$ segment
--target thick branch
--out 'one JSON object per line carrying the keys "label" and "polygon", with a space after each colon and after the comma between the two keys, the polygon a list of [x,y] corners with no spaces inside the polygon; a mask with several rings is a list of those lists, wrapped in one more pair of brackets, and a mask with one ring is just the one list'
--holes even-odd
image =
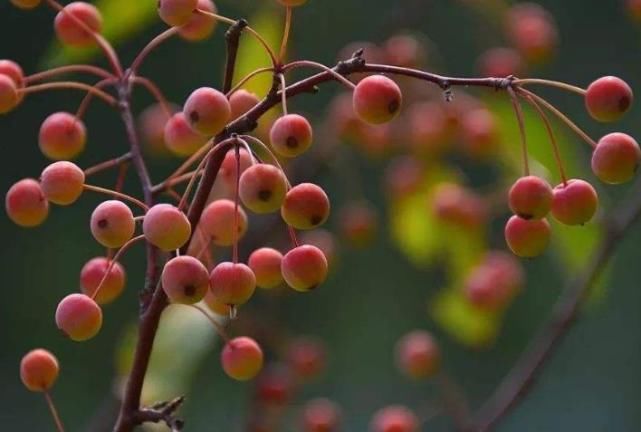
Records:
{"label": "thick branch", "polygon": [[237,54],[239,47],[239,43],[242,32],[248,25],[248,21],[241,19],[229,28],[225,34],[227,49],[225,72],[223,83],[223,93],[228,93],[232,87],[236,64]]}

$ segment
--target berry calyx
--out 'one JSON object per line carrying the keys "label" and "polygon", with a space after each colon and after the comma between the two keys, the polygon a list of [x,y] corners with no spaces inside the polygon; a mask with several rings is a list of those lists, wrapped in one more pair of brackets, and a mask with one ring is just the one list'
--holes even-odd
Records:
{"label": "berry calyx", "polygon": [[248,337],[239,337],[233,339],[226,343],[221,354],[221,361],[223,369],[227,375],[236,380],[241,381],[246,381],[255,377],[261,371],[263,364],[263,353],[259,345],[252,339]]}
{"label": "berry calyx", "polygon": [[417,330],[409,333],[402,337],[397,344],[396,349],[396,362],[398,367],[404,374],[413,379],[421,379],[433,376],[439,369],[441,358],[440,349],[431,334],[425,331]]}
{"label": "berry calyx", "polygon": [[84,171],[72,162],[62,161],[51,164],[43,170],[40,179],[41,188],[47,200],[59,205],[69,205],[74,203],[81,195],[84,189],[85,177]]}
{"label": "berry calyx", "polygon": [[327,260],[323,252],[317,247],[310,245],[303,245],[292,249],[284,256],[281,265],[281,272],[286,283],[295,290],[301,292],[307,292],[313,290],[326,280],[328,269],[328,265]]}
{"label": "berry calyx", "polygon": [[619,78],[611,76],[607,76],[598,79],[589,85],[585,97],[585,101],[586,107],[590,115],[596,120],[602,122],[612,122],[621,118],[631,107],[633,100],[633,94],[632,90],[627,83]]}
{"label": "berry calyx", "polygon": [[552,214],[559,222],[568,225],[581,225],[590,221],[596,212],[598,205],[598,197],[597,193],[591,184],[583,180],[577,179],[572,179],[555,187],[553,191]]}
{"label": "berry calyx", "polygon": [[[241,239],[247,230],[247,216],[244,210],[239,206],[235,212],[236,207],[234,201],[224,199],[214,201],[207,206],[201,215],[200,226],[204,233],[212,237],[212,241],[215,245],[222,246],[231,246],[235,240]],[[236,227],[236,235],[234,235],[234,228]]]}
{"label": "berry calyx", "polygon": [[414,413],[406,407],[397,405],[393,405],[384,408],[378,411],[374,416],[370,425],[370,432],[418,432],[419,423],[418,419]]}
{"label": "berry calyx", "polygon": [[[181,37],[189,41],[200,41],[208,38],[213,32],[217,23],[216,19],[212,16],[198,13],[199,14],[192,14],[188,21],[179,28],[178,32]],[[214,3],[210,0],[198,0],[197,7],[199,10],[216,13],[217,9]]]}
{"label": "berry calyx", "polygon": [[0,74],[0,114],[4,114],[9,112],[13,110],[20,102],[20,98],[18,93],[18,89],[13,79],[7,75]]}
{"label": "berry calyx", "polygon": [[45,392],[52,388],[59,374],[59,365],[56,357],[50,351],[43,349],[34,349],[23,356],[20,365],[20,376],[23,383],[28,390],[34,392]]}
{"label": "berry calyx", "polygon": [[[125,270],[121,264],[102,257],[97,257],[88,261],[81,270],[80,275],[80,285],[83,293],[88,296],[95,296],[95,301],[101,305],[110,303],[120,296],[125,286],[126,278]],[[96,295],[95,293],[100,285],[100,289]],[[106,271],[111,267],[108,274]]]}
{"label": "berry calyx", "polygon": [[354,90],[353,99],[354,112],[364,121],[371,124],[380,124],[388,122],[395,118],[400,110],[402,102],[402,96],[400,88],[393,80],[381,75],[373,75],[363,79],[359,82]]}
{"label": "berry calyx", "polygon": [[91,216],[90,223],[90,229],[95,239],[104,246],[110,248],[118,248],[122,246],[131,239],[135,231],[135,223],[133,214],[130,208],[122,202],[117,200],[108,200],[98,205]]}
{"label": "berry calyx", "polygon": [[550,236],[550,226],[548,221],[544,218],[527,220],[515,215],[510,218],[506,224],[504,232],[506,241],[509,247],[515,255],[525,258],[535,257],[543,253],[549,244]]}
{"label": "berry calyx", "polygon": [[99,331],[102,325],[102,312],[97,303],[88,296],[83,294],[70,294],[59,303],[55,315],[55,320],[58,328],[68,337],[73,340],[78,342],[87,340],[93,338]]}
{"label": "berry calyx", "polygon": [[100,33],[102,26],[102,16],[96,7],[89,3],[77,1],[66,5],[63,10],[56,15],[54,23],[55,32],[59,40],[64,44],[76,47],[85,47],[95,44],[95,39],[91,32],[81,26],[77,21],[81,21],[91,30],[95,33]]}
{"label": "berry calyx", "polygon": [[535,176],[526,176],[518,179],[511,188],[509,192],[508,199],[510,208],[515,214],[524,219],[540,219],[546,216],[551,210],[553,194],[551,186],[542,178]]}
{"label": "berry calyx", "polygon": [[265,247],[256,250],[248,257],[248,265],[253,272],[256,278],[256,285],[261,288],[268,289],[274,288],[280,285],[283,281],[283,277],[281,271],[281,264],[283,256],[280,252],[272,248]]}
{"label": "berry calyx", "polygon": [[49,205],[40,185],[36,180],[30,179],[23,179],[14,184],[7,193],[5,200],[5,205],[6,211],[10,219],[19,226],[26,227],[34,227],[43,223],[47,218],[49,211]]}
{"label": "berry calyx", "polygon": [[281,214],[286,223],[294,228],[303,230],[317,227],[323,224],[329,216],[330,210],[330,204],[329,199],[323,189],[316,185],[311,183],[303,183],[294,187],[287,192],[284,202],[281,208]]}
{"label": "berry calyx", "polygon": [[313,133],[312,128],[308,120],[303,116],[296,114],[287,114],[277,119],[272,126],[270,130],[270,143],[275,152],[282,156],[289,157],[295,157],[305,152],[312,145]]}
{"label": "berry calyx", "polygon": [[188,241],[191,236],[191,226],[186,215],[175,206],[168,204],[157,204],[149,209],[145,215],[143,222],[143,232],[147,241],[164,251],[168,252],[179,249]]}
{"label": "berry calyx", "polygon": [[219,134],[231,118],[231,109],[227,98],[222,92],[208,87],[202,87],[192,92],[185,103],[183,111],[187,120],[194,131],[206,136],[211,136]]}
{"label": "berry calyx", "polygon": [[256,277],[250,268],[246,265],[241,263],[223,262],[214,267],[210,275],[210,289],[215,299],[220,302],[229,305],[241,305],[247,302],[254,293],[256,285]]}
{"label": "berry calyx", "polygon": [[193,12],[198,6],[198,0],[158,0],[157,6],[160,18],[166,23],[171,26],[181,26],[187,24],[192,16]]}
{"label": "berry calyx", "polygon": [[618,184],[626,182],[632,179],[638,167],[641,160],[641,150],[635,139],[628,135],[623,133],[611,133],[600,139],[593,153],[591,162],[592,170],[599,179],[607,183],[614,184]]}
{"label": "berry calyx", "polygon": [[170,301],[174,303],[187,304],[193,304],[203,299],[209,288],[209,273],[204,265],[198,259],[187,255],[174,258],[167,262],[164,268],[161,276],[162,286]]}
{"label": "berry calyx", "polygon": [[190,156],[203,146],[207,142],[207,138],[196,132],[191,128],[183,112],[178,112],[171,117],[165,126],[164,133],[164,140],[167,147],[174,154],[181,157]]}
{"label": "berry calyx", "polygon": [[74,115],[64,112],[59,112],[51,115],[45,119],[41,126],[39,133],[39,146],[43,154],[50,159],[55,160],[68,160],[73,159],[81,153],[84,149],[86,141],[86,130],[82,121]]}
{"label": "berry calyx", "polygon": [[240,178],[239,189],[239,196],[243,203],[249,210],[260,214],[273,212],[279,209],[284,201],[287,190],[287,181],[282,171],[275,166],[267,164],[257,164],[250,167],[244,172]]}

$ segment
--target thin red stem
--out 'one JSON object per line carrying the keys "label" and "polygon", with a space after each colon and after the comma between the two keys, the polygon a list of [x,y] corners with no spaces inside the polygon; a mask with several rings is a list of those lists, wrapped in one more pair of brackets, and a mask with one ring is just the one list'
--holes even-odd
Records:
{"label": "thin red stem", "polygon": [[[82,119],[88,108],[94,96],[94,92],[87,92],[87,93],[82,100],[76,112],[76,116],[78,119]],[[116,78],[109,78],[102,80],[93,85],[94,88],[100,90],[100,89],[116,82]]]}
{"label": "thin red stem", "polygon": [[219,323],[212,317],[201,307],[197,305],[192,304],[188,305],[185,305],[197,310],[210,322],[216,331],[223,339],[225,343],[229,343],[230,339],[223,326]]}
{"label": "thin red stem", "polygon": [[115,78],[117,77],[104,69],[96,66],[90,65],[81,64],[77,65],[66,65],[30,75],[24,78],[27,84],[56,77],[60,75],[71,73],[86,73],[95,75],[104,79]]}
{"label": "thin red stem", "polygon": [[112,168],[117,167],[131,160],[131,153],[129,152],[121,156],[113,159],[108,160],[85,169],[84,172],[86,177],[92,176],[99,173]]}
{"label": "thin red stem", "polygon": [[292,9],[289,5],[286,8],[286,14],[284,30],[281,44],[279,54],[279,63],[282,63],[284,61],[286,53],[291,28],[292,14]]}
{"label": "thin red stem", "polygon": [[524,118],[522,108],[520,102],[513,89],[509,86],[508,90],[515,114],[516,116],[520,134],[522,153],[522,159],[524,174],[526,176],[528,176],[530,172],[529,165],[529,159],[527,143],[527,138],[525,129]]}
{"label": "thin red stem", "polygon": [[110,95],[94,87],[94,86],[78,82],[66,81],[64,82],[53,82],[31,86],[18,90],[18,93],[27,94],[50,90],[63,89],[76,89],[86,91],[91,93],[95,96],[99,97],[111,106],[115,106],[117,103],[116,99]]}
{"label": "thin red stem", "polygon": [[130,74],[136,74],[143,62],[148,56],[150,53],[164,42],[172,37],[178,33],[179,29],[176,27],[171,27],[158,35],[151,40],[140,52],[136,57],[129,68]]}
{"label": "thin red stem", "polygon": [[171,118],[173,114],[170,104],[158,86],[154,82],[147,78],[138,76],[133,77],[133,81],[135,84],[139,84],[146,88],[153,97],[154,97],[164,110],[167,117]]}
{"label": "thin red stem", "polygon": [[44,392],[45,398],[53,419],[57,432],[64,432],[64,427],[52,397],[49,392]]}
{"label": "thin red stem", "polygon": [[117,252],[114,256],[110,258],[110,262],[101,280],[91,296],[91,300],[95,300],[103,286],[113,268],[118,261],[131,246],[140,241],[145,239],[145,235],[140,235],[133,238],[126,242]]}
{"label": "thin red stem", "polygon": [[92,185],[86,184],[82,187],[86,190],[108,195],[111,195],[119,199],[123,200],[128,201],[136,205],[142,209],[146,212],[150,208],[146,204],[139,200],[129,195],[110,189]]}

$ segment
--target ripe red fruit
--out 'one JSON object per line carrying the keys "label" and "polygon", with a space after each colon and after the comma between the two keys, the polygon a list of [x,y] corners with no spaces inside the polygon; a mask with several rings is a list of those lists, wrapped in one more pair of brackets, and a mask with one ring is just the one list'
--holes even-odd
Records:
{"label": "ripe red fruit", "polygon": [[69,160],[74,158],[82,152],[85,146],[86,140],[86,130],[82,121],[74,115],[64,112],[59,112],[51,115],[45,119],[41,126],[39,133],[39,146],[44,155],[53,160]]}
{"label": "ripe red fruit", "polygon": [[216,314],[221,316],[228,317],[232,311],[232,306],[228,305],[217,300],[214,296],[211,290],[208,290],[203,300],[209,309]]}
{"label": "ripe red fruit", "polygon": [[395,118],[400,110],[402,102],[402,96],[401,91],[397,84],[392,80],[382,75],[372,75],[360,81],[354,90],[353,99],[354,112],[364,121],[371,124],[380,124],[388,122]]}
{"label": "ripe red fruit", "polygon": [[421,379],[433,376],[438,370],[440,366],[441,356],[439,347],[431,334],[425,331],[416,330],[407,334],[400,339],[396,346],[396,360],[397,366],[404,374],[413,379]]}
{"label": "ripe red fruit", "polygon": [[59,303],[55,315],[55,319],[57,326],[66,336],[75,341],[84,341],[93,338],[99,331],[102,325],[102,311],[96,302],[86,295],[82,294],[70,294]]}
{"label": "ripe red fruit", "polygon": [[312,127],[306,118],[297,114],[288,114],[277,119],[272,126],[270,130],[270,143],[275,152],[282,156],[289,157],[295,157],[305,152],[311,146],[313,137]]}
{"label": "ripe red fruit", "polygon": [[89,46],[95,43],[95,39],[90,31],[78,23],[79,20],[94,33],[100,33],[102,28],[102,17],[98,9],[90,3],[77,1],[66,5],[63,10],[56,15],[54,23],[55,32],[59,40],[64,44],[76,47],[84,47]]}
{"label": "ripe red fruit", "polygon": [[418,432],[419,423],[418,419],[414,413],[406,407],[397,405],[392,405],[379,410],[374,416],[370,425],[370,432]]}
{"label": "ripe red fruit", "polygon": [[483,53],[478,60],[478,68],[483,77],[499,77],[518,76],[525,69],[521,55],[516,50],[509,48],[504,48],[500,47],[490,49]]}
{"label": "ripe red fruit", "polygon": [[42,0],[10,0],[13,5],[19,8],[24,9],[32,9],[40,5],[41,1]]}
{"label": "ripe red fruit", "polygon": [[50,352],[44,349],[34,349],[23,356],[20,365],[20,376],[23,383],[28,390],[34,392],[45,392],[52,388],[59,374],[59,365],[55,356]]}
{"label": "ripe red fruit", "polygon": [[145,215],[142,227],[146,240],[155,246],[166,252],[176,250],[183,246],[189,239],[191,235],[191,226],[186,215],[175,206],[168,204],[157,204],[150,208]]}
{"label": "ripe red fruit", "polygon": [[461,127],[464,149],[469,157],[479,159],[484,159],[494,154],[499,146],[499,135],[493,114],[488,110],[484,108],[479,108],[466,112],[461,119]]}
{"label": "ripe red fruit", "polygon": [[607,183],[616,184],[627,182],[632,179],[639,165],[641,158],[641,150],[635,139],[628,135],[623,133],[611,133],[600,139],[593,153],[591,163],[592,169],[596,176],[601,180]]}
{"label": "ripe red fruit", "polygon": [[259,99],[255,94],[243,89],[239,89],[232,94],[229,99],[231,110],[231,121],[239,118],[259,103]]}
{"label": "ripe red fruit", "polygon": [[282,275],[287,284],[296,291],[305,292],[313,290],[326,280],[328,269],[328,265],[326,257],[320,249],[314,246],[308,245],[303,245],[290,250],[283,258],[281,266]]}
{"label": "ripe red fruit", "polygon": [[521,3],[512,7],[507,15],[507,27],[508,35],[515,46],[530,62],[542,62],[546,60],[550,57],[558,43],[558,31],[553,18],[550,13],[537,4],[531,3]]}
{"label": "ripe red fruit", "polygon": [[[239,240],[243,237],[247,230],[247,215],[239,205],[237,213],[235,210],[235,204],[232,200],[222,199],[211,202],[205,209],[202,214],[200,222],[200,226],[203,232],[211,236],[214,244],[220,246],[231,246],[234,241],[234,237]],[[234,228],[237,223],[237,235],[234,236]]]}
{"label": "ripe red fruit", "polygon": [[585,97],[585,101],[586,107],[589,113],[595,120],[603,122],[611,122],[620,119],[630,108],[633,102],[633,94],[632,90],[627,83],[619,78],[612,76],[607,76],[598,79],[589,85]]}
{"label": "ripe red fruit", "polygon": [[272,364],[261,372],[257,377],[256,390],[256,398],[261,405],[273,408],[286,406],[291,399],[294,391],[294,382],[290,372],[282,364]]}
{"label": "ripe red fruit", "polygon": [[304,432],[338,432],[340,425],[340,419],[341,415],[340,408],[333,402],[327,399],[319,398],[307,402],[303,410],[303,416],[302,420]]}
{"label": "ripe red fruit", "polygon": [[75,202],[83,192],[85,180],[85,175],[83,170],[73,163],[65,161],[61,161],[51,164],[43,170],[40,180],[42,190],[47,200],[59,205],[69,205]]}
{"label": "ripe red fruit", "polygon": [[355,247],[364,247],[370,244],[373,240],[376,234],[378,220],[376,213],[372,207],[365,202],[354,202],[342,208],[339,215],[340,229],[343,236]]}
{"label": "ripe red fruit", "polygon": [[91,216],[90,225],[91,231],[95,239],[104,246],[110,248],[118,248],[122,246],[131,239],[135,231],[135,223],[133,214],[130,208],[122,202],[117,200],[108,200],[98,205]]}
{"label": "ripe red fruit", "polygon": [[189,304],[193,304],[203,299],[209,287],[209,273],[204,265],[197,259],[191,256],[186,255],[173,258],[166,263],[161,276],[162,287],[170,301],[174,303]]}
{"label": "ripe red fruit", "polygon": [[[126,277],[125,270],[121,264],[102,257],[97,257],[88,261],[83,267],[80,273],[80,285],[83,293],[89,296],[93,296],[100,283],[104,280],[97,295],[95,297],[95,301],[99,304],[107,304],[112,302],[119,297],[125,287]],[[107,272],[111,265],[111,271]]]}
{"label": "ripe red fruit", "polygon": [[254,293],[256,285],[256,278],[253,272],[247,265],[240,263],[223,262],[217,265],[212,271],[210,275],[211,292],[216,300],[227,305],[240,305],[246,303]]}
{"label": "ripe red fruit", "polygon": [[303,183],[294,187],[288,191],[281,209],[281,214],[286,223],[297,229],[311,229],[320,226],[326,221],[329,216],[330,210],[330,204],[329,199],[323,189],[316,185],[311,183]]}
{"label": "ripe red fruit", "polygon": [[248,265],[256,276],[256,285],[261,288],[268,289],[274,288],[280,285],[283,281],[281,270],[281,264],[283,256],[280,252],[272,248],[268,248],[264,247],[256,250],[248,257]]}
{"label": "ripe red fruit", "polygon": [[433,193],[432,207],[435,214],[438,219],[446,223],[466,229],[477,229],[481,227],[486,223],[488,215],[487,205],[482,198],[473,192],[453,183],[442,183],[436,187]]}
{"label": "ripe red fruit", "polygon": [[194,131],[190,126],[183,112],[178,112],[172,116],[166,124],[164,130],[164,140],[167,146],[175,155],[183,157],[191,155],[207,143],[208,138]]}
{"label": "ripe red fruit", "polygon": [[222,131],[231,118],[231,108],[227,98],[223,93],[215,89],[207,87],[202,87],[192,92],[185,103],[183,111],[187,120],[194,131],[206,136],[212,136],[217,134]]}
{"label": "ripe red fruit", "polygon": [[[215,18],[211,16],[198,13],[200,14],[193,14],[186,23],[181,26],[178,31],[180,36],[185,39],[191,41],[200,41],[209,37],[213,32],[216,26],[217,22]],[[217,9],[214,3],[210,0],[198,0],[197,5],[197,9],[209,12],[216,13]]]}
{"label": "ripe red fruit", "polygon": [[[145,148],[150,154],[158,156],[165,156],[169,154],[169,150],[165,141],[165,128],[171,117],[171,116],[161,104],[157,103],[146,108],[140,115],[138,121],[139,128],[142,140],[145,145]],[[172,112],[177,111],[173,105],[169,107]]]}
{"label": "ripe red fruit", "polygon": [[40,225],[46,220],[49,210],[48,202],[39,183],[35,180],[31,179],[23,179],[13,185],[7,193],[5,200],[5,205],[6,211],[10,219],[15,223],[23,227],[34,227]]}
{"label": "ripe red fruit", "polygon": [[286,356],[288,365],[299,379],[308,380],[314,378],[321,374],[326,364],[326,351],[324,346],[320,341],[310,338],[298,338],[290,343],[288,347]]}
{"label": "ripe red fruit", "polygon": [[12,78],[7,75],[0,74],[0,114],[4,114],[9,112],[13,110],[18,104],[20,102],[20,98],[18,93],[18,89],[15,83]]}
{"label": "ripe red fruit", "polygon": [[464,291],[469,301],[478,308],[490,311],[500,310],[506,307],[521,288],[524,282],[523,270],[519,262],[511,255],[496,251],[488,254],[481,263],[472,270],[466,279],[464,285]]}
{"label": "ripe red fruit", "polygon": [[399,34],[391,37],[384,42],[383,47],[383,54],[385,57],[386,63],[394,66],[410,68],[420,68],[425,61],[427,49],[415,36],[404,34]]}
{"label": "ripe red fruit", "polygon": [[535,176],[527,176],[520,178],[514,183],[509,192],[508,199],[510,208],[515,214],[524,219],[540,219],[546,216],[549,212],[551,208],[553,195],[551,186],[542,178]]}
{"label": "ripe red fruit", "polygon": [[20,65],[13,61],[4,59],[6,60],[0,60],[0,75],[5,75],[12,79],[17,89],[21,89],[25,87],[24,77],[24,73]]}
{"label": "ripe red fruit", "polygon": [[252,339],[248,337],[239,337],[229,341],[223,349],[221,356],[222,367],[226,374],[232,378],[239,381],[246,381],[255,377],[261,371],[263,364],[263,354],[259,345]]}
{"label": "ripe red fruit", "polygon": [[560,184],[553,189],[552,215],[560,222],[567,225],[581,225],[590,221],[596,212],[598,205],[598,196],[592,185],[585,181],[578,179],[567,180],[567,184]]}
{"label": "ripe red fruit", "polygon": [[250,210],[256,213],[268,213],[273,212],[279,209],[284,201],[287,190],[287,181],[283,172],[277,166],[266,164],[255,164],[247,169],[241,176],[239,186],[239,196],[245,206]]}
{"label": "ripe red fruit", "polygon": [[[224,180],[225,184],[232,193],[236,190],[237,174],[237,169],[236,152],[234,149],[228,151],[224,158],[218,175]],[[252,165],[252,157],[245,148],[239,148],[240,170],[240,176]]]}
{"label": "ripe red fruit", "polygon": [[527,258],[535,257],[543,253],[549,244],[550,236],[550,225],[546,219],[526,220],[515,215],[510,218],[505,227],[505,236],[507,244],[514,254],[520,257]]}
{"label": "ripe red fruit", "polygon": [[331,265],[336,259],[338,255],[338,250],[339,248],[336,236],[328,230],[321,228],[302,232],[299,236],[300,244],[306,244],[314,246],[320,249],[325,256],[329,265]]}
{"label": "ripe red fruit", "polygon": [[157,4],[159,16],[166,23],[171,26],[181,26],[187,24],[192,16],[193,12],[198,6],[198,0],[159,0]]}

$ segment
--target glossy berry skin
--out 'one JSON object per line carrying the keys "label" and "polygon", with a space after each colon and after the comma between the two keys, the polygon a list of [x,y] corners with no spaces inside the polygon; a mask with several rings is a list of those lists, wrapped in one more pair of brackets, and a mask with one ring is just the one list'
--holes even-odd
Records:
{"label": "glossy berry skin", "polygon": [[230,340],[224,347],[221,354],[221,361],[223,369],[227,375],[236,380],[241,381],[246,381],[255,377],[261,371],[263,364],[263,354],[259,345],[252,339],[248,337],[240,337]]}
{"label": "glossy berry skin", "polygon": [[[207,39],[213,32],[216,26],[217,22],[215,18],[211,16],[200,14],[192,14],[188,21],[184,25],[180,26],[178,31],[180,36],[184,39],[190,41],[201,41]],[[197,7],[200,10],[216,13],[217,9],[214,3],[210,0],[198,0]]]}
{"label": "glossy berry skin", "polygon": [[370,432],[418,432],[419,424],[419,420],[413,412],[404,406],[393,405],[384,408],[378,411],[374,416],[370,425]]}
{"label": "glossy berry skin", "polygon": [[303,230],[315,228],[323,224],[329,216],[330,210],[330,204],[329,199],[323,189],[316,185],[311,183],[303,183],[294,187],[287,192],[284,202],[281,208],[281,214],[286,223],[295,228]]}
{"label": "glossy berry skin", "polygon": [[513,256],[503,252],[494,251],[488,254],[483,261],[472,270],[466,279],[464,285],[464,291],[467,298],[473,305],[482,310],[493,311],[498,311],[503,309],[507,306],[522,287],[525,279],[523,270],[518,260]]}
{"label": "glossy berry skin", "polygon": [[96,7],[89,3],[85,2],[74,2],[65,6],[64,9],[57,14],[54,23],[54,29],[59,40],[64,44],[75,47],[86,47],[95,44],[96,40],[91,32],[86,29],[76,21],[79,20],[95,33],[100,33],[102,28],[102,18],[100,13]]}
{"label": "glossy berry skin", "polygon": [[287,191],[287,181],[282,171],[274,165],[264,164],[255,164],[247,169],[241,176],[239,186],[239,196],[245,206],[253,212],[261,214],[275,212],[280,208],[285,198]]}
{"label": "glossy berry skin", "polygon": [[157,4],[158,6],[158,12],[161,19],[167,24],[171,26],[181,26],[187,24],[192,16],[193,12],[198,6],[198,0],[159,0]]}
{"label": "glossy berry skin", "polygon": [[215,299],[220,302],[229,305],[241,305],[247,302],[254,293],[256,285],[256,278],[253,272],[247,265],[240,263],[223,262],[217,265],[210,274],[210,285],[211,291]]}
{"label": "glossy berry skin", "polygon": [[99,331],[102,325],[102,312],[97,303],[88,296],[83,294],[70,294],[59,303],[55,315],[55,319],[57,326],[66,336],[75,341],[80,342],[93,338]]}
{"label": "glossy berry skin", "polygon": [[319,340],[303,337],[292,341],[288,347],[286,357],[288,365],[298,378],[304,380],[309,380],[318,377],[323,371],[326,365],[326,351],[324,346]]}
{"label": "glossy berry skin", "polygon": [[143,232],[147,241],[164,251],[168,252],[179,249],[188,241],[191,236],[191,226],[186,215],[175,206],[168,204],[157,204],[149,209],[144,218],[143,223]]}
{"label": "glossy berry skin", "polygon": [[[234,201],[224,199],[214,201],[207,206],[201,215],[200,226],[203,231],[212,237],[212,241],[215,245],[222,246],[230,246],[234,243],[234,238],[237,240],[241,239],[247,231],[247,215],[239,205],[237,213],[235,210],[235,205]],[[234,236],[234,227],[236,227],[237,235]]]}
{"label": "glossy berry skin", "polygon": [[328,271],[328,265],[326,257],[320,249],[311,245],[303,245],[290,250],[283,258],[281,265],[281,272],[286,283],[295,290],[301,292],[307,292],[313,290],[325,281]]}
{"label": "glossy berry skin", "polygon": [[10,0],[13,5],[19,8],[24,9],[32,9],[40,5],[41,1],[42,0]]}
{"label": "glossy berry skin", "polygon": [[44,349],[34,349],[23,356],[20,365],[20,376],[23,383],[28,390],[34,392],[45,392],[51,389],[56,381],[59,374],[59,365],[55,356],[50,352]]}
{"label": "glossy berry skin", "polygon": [[5,200],[5,205],[6,211],[10,219],[19,226],[26,227],[34,227],[43,223],[47,218],[49,211],[49,205],[40,185],[36,180],[30,179],[23,179],[13,185],[7,193]]}
{"label": "glossy berry skin", "polygon": [[231,117],[231,109],[228,101],[225,95],[221,92],[212,88],[206,87],[202,87],[192,92],[185,103],[183,111],[189,123],[193,130],[205,136],[212,136],[218,134],[225,126],[229,121]]}
{"label": "glossy berry skin", "polygon": [[[82,292],[88,296],[92,296],[100,285],[100,289],[94,300],[101,305],[108,304],[112,302],[120,296],[125,286],[126,280],[126,274],[122,265],[103,257],[97,257],[88,261],[83,267],[80,273],[80,284]],[[111,265],[111,269],[107,272]]]}
{"label": "glossy berry skin", "polygon": [[40,180],[42,190],[47,200],[59,205],[69,205],[75,202],[81,195],[84,189],[85,177],[84,171],[73,163],[65,161],[60,161],[51,164],[43,170]]}
{"label": "glossy berry skin", "polygon": [[211,290],[208,290],[203,299],[203,300],[206,305],[212,312],[216,314],[224,317],[228,317],[232,311],[232,306],[228,305],[217,300],[214,296]]}
{"label": "glossy berry skin", "polygon": [[[4,59],[6,60],[0,60],[0,75],[4,75],[9,77],[14,83],[17,89],[21,89],[25,87],[24,73],[20,65],[13,61]],[[21,98],[19,95],[19,99]]]}
{"label": "glossy berry skin", "polygon": [[600,139],[593,153],[591,163],[592,169],[596,176],[605,183],[616,184],[624,183],[632,179],[638,168],[641,157],[641,150],[636,140],[627,134],[619,133],[611,133]]}
{"label": "glossy berry skin", "polygon": [[633,102],[633,94],[632,90],[627,83],[619,78],[611,76],[607,76],[598,79],[589,85],[585,97],[585,101],[586,107],[590,115],[596,120],[602,122],[612,122],[621,118],[630,108]]}
{"label": "glossy berry skin", "polygon": [[531,258],[542,254],[549,244],[550,236],[550,227],[549,223],[546,219],[526,220],[515,215],[510,218],[506,224],[504,232],[506,241],[509,247],[515,255],[524,258]]}
{"label": "glossy berry skin", "polygon": [[303,432],[339,432],[341,414],[340,409],[335,403],[330,400],[322,398],[318,398],[310,401],[304,405],[302,417]]}
{"label": "glossy berry skin", "polygon": [[256,250],[248,257],[248,265],[253,272],[256,278],[256,285],[261,288],[268,289],[274,288],[280,285],[283,281],[281,270],[281,264],[283,256],[279,251],[272,248],[265,247]]}
{"label": "glossy berry skin", "polygon": [[304,117],[297,114],[287,114],[277,119],[272,126],[270,130],[270,142],[272,147],[277,154],[286,157],[295,157],[302,154],[311,146],[313,138],[313,132],[310,122]]}
{"label": "glossy berry skin", "polygon": [[440,350],[436,342],[430,333],[420,330],[416,330],[407,334],[400,339],[396,346],[396,363],[398,367],[404,374],[413,379],[424,379],[432,376],[438,371],[441,360]]}
{"label": "glossy berry skin", "polygon": [[252,158],[245,148],[240,148],[239,150],[240,170],[237,169],[236,150],[234,149],[228,151],[224,158],[218,175],[223,179],[225,184],[232,194],[236,189],[237,175],[239,170],[241,176],[252,164]]}
{"label": "glossy berry skin", "polygon": [[172,259],[166,263],[161,276],[162,287],[170,301],[174,303],[187,304],[193,304],[203,299],[209,288],[209,273],[204,265],[197,259],[191,256],[183,255]]}
{"label": "glossy berry skin", "polygon": [[259,99],[255,94],[243,89],[239,89],[232,94],[229,99],[231,110],[231,121],[239,118],[259,103]]}
{"label": "glossy berry skin", "polygon": [[84,150],[86,141],[86,130],[83,122],[73,115],[65,112],[60,112],[50,115],[42,124],[39,133],[39,146],[43,154],[50,159],[55,160],[72,160]]}
{"label": "glossy berry skin", "polygon": [[360,119],[371,124],[380,124],[388,122],[395,118],[399,112],[402,104],[402,96],[400,88],[393,80],[381,75],[372,75],[360,81],[354,90],[353,99],[354,110]]}
{"label": "glossy berry skin", "polygon": [[135,223],[133,214],[130,208],[122,202],[117,200],[108,200],[98,205],[91,216],[90,225],[91,231],[94,237],[99,243],[108,248],[118,248],[122,246],[131,239],[135,231]]}
{"label": "glossy berry skin", "polygon": [[567,184],[560,184],[554,188],[553,193],[552,214],[556,220],[566,225],[582,225],[590,221],[596,212],[598,205],[598,196],[594,188],[588,182],[578,179],[567,180]]}
{"label": "glossy berry skin", "polygon": [[20,98],[18,93],[18,89],[15,83],[12,78],[7,75],[0,74],[0,114],[4,114],[9,112],[13,110],[20,102]]}
{"label": "glossy berry skin", "polygon": [[524,219],[540,219],[546,216],[549,212],[551,208],[553,195],[551,186],[542,178],[535,176],[526,176],[518,179],[511,188],[508,195],[508,200],[510,208],[515,214]]}
{"label": "glossy berry skin", "polygon": [[165,125],[164,134],[164,140],[168,149],[177,156],[183,157],[191,155],[207,143],[208,138],[194,131],[189,124],[183,112],[180,112],[173,115]]}

